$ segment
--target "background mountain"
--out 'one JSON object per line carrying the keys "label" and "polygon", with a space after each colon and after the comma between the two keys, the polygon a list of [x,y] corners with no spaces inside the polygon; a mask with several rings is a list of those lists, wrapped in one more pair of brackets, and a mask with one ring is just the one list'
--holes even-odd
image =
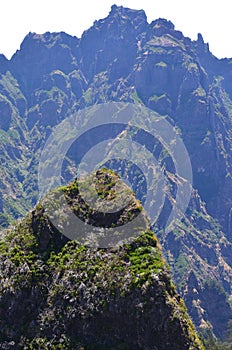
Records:
{"label": "background mountain", "polygon": [[[109,16],[94,23],[92,27],[83,33],[81,39],[62,33],[47,33],[40,35],[30,32],[10,61],[0,55],[0,155],[1,159],[0,198],[0,219],[2,227],[6,227],[14,219],[22,216],[36,204],[38,197],[37,170],[40,153],[53,127],[59,123],[67,116],[85,107],[110,101],[130,102],[144,105],[164,116],[178,129],[190,155],[193,171],[193,191],[191,201],[181,224],[170,233],[166,234],[163,229],[162,216],[154,229],[162,244],[165,256],[170,264],[173,278],[187,305],[190,314],[197,328],[202,330],[210,326],[218,337],[224,337],[228,321],[232,318],[231,297],[232,260],[231,256],[232,222],[232,183],[231,178],[232,134],[232,59],[219,60],[211,54],[200,33],[197,41],[192,41],[174,28],[172,23],[161,18],[149,24],[143,11],[130,10],[122,7],[112,6]],[[64,174],[64,181],[70,179],[78,157],[71,152],[67,158],[67,170]],[[177,180],[170,174],[173,186]]]}

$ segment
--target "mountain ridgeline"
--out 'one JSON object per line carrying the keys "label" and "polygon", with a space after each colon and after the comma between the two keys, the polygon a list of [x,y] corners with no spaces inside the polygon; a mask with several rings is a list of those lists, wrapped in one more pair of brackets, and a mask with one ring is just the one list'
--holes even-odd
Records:
{"label": "mountain ridgeline", "polygon": [[[189,205],[181,222],[170,232],[165,232],[162,216],[152,228],[160,241],[178,291],[184,300],[196,328],[202,332],[209,329],[218,337],[225,338],[228,324],[232,317],[231,299],[232,293],[232,158],[232,59],[218,59],[213,56],[200,34],[195,42],[187,38],[169,21],[160,18],[148,24],[144,11],[133,10],[113,5],[108,17],[94,22],[93,26],[84,32],[80,39],[63,33],[28,34],[10,61],[0,55],[0,147],[1,167],[0,190],[0,223],[3,229],[26,214],[38,202],[38,166],[41,152],[53,128],[67,117],[87,107],[110,102],[131,103],[147,107],[166,119],[177,130],[185,145],[192,165],[193,177],[193,189]],[[112,270],[126,261],[125,255],[129,253],[122,249],[118,256],[115,252],[82,253],[82,248],[71,242],[58,242],[60,252],[57,258],[48,257],[52,248],[45,243],[43,255],[38,258],[36,270],[48,269],[51,291],[41,301],[40,323],[44,327],[34,344],[34,348],[52,334],[45,330],[47,323],[49,329],[55,326],[55,314],[60,312],[55,301],[64,296],[57,290],[68,287],[65,274],[60,278],[56,291],[55,269],[63,269],[59,261],[72,265],[70,257],[64,258],[65,254],[79,254],[83,263],[78,270],[80,274],[89,254],[107,270],[108,253],[112,258]],[[87,336],[94,337],[94,321],[80,321],[85,312],[95,312],[104,299],[99,294],[92,311],[87,310],[91,305],[85,300],[84,293],[91,293],[80,284],[81,304],[85,311],[71,322],[72,306],[70,313],[70,334],[65,329],[63,342],[73,342],[74,327],[81,325],[82,329],[89,327],[89,332],[80,331],[79,340],[88,346]],[[79,161],[78,150],[70,149],[65,160],[66,167],[62,173],[63,182],[70,181],[75,174],[75,166]],[[120,346],[120,337],[117,343],[109,345],[112,329],[103,334],[99,342],[120,349],[140,348],[130,341],[134,336],[133,332],[128,336],[122,332],[126,344]],[[41,229],[35,230],[32,211],[23,222],[12,231],[15,241],[20,227],[27,232],[42,233]],[[112,286],[107,293],[108,308],[107,316],[117,322],[121,316],[113,306],[110,293],[117,293]],[[129,291],[134,281],[125,281],[126,294],[126,299],[120,300],[121,296],[117,295],[119,305],[129,303],[138,306]],[[182,349],[197,349],[201,347],[191,347],[195,340],[185,332]],[[20,301],[29,290],[27,285],[11,303],[18,306],[20,315]],[[143,343],[138,333],[137,343],[141,349],[153,349],[153,343]],[[33,326],[27,333],[22,330],[24,346],[33,336]],[[79,143],[79,147],[87,147],[97,135],[93,134],[84,139],[83,145]],[[170,171],[167,176],[174,188],[179,180]],[[9,318],[4,330],[8,343],[10,338],[9,326],[13,319]],[[149,322],[157,311],[150,303],[148,319],[144,323]],[[169,285],[168,294],[173,293],[175,307],[179,308],[176,295]],[[152,284],[144,295],[149,299],[154,292]],[[11,259],[21,260],[15,266],[21,266],[23,257],[19,254]],[[169,198],[169,204],[175,202],[174,189]],[[143,193],[135,188],[135,192],[142,202]],[[19,335],[15,330],[22,325],[14,324],[15,331],[14,335],[19,341]],[[139,299],[141,291],[136,290],[135,300]],[[68,288],[69,299],[76,298]],[[97,279],[93,284],[93,290],[97,292]],[[158,349],[169,349],[168,344],[165,348],[158,343]],[[11,288],[7,285],[8,290],[2,294],[8,296]],[[53,304],[51,319],[48,307]],[[44,258],[49,259],[49,266],[43,262]],[[113,283],[106,277],[105,285]],[[31,305],[33,312],[37,312],[35,305]],[[175,327],[182,327],[178,319]],[[101,316],[97,327],[102,326]],[[41,215],[37,206],[36,216]],[[50,231],[47,224],[44,232]],[[20,278],[16,272],[13,278]],[[118,274],[121,283],[123,277]],[[20,252],[23,247],[16,247]],[[29,281],[35,280],[31,275]],[[119,137],[123,131],[118,131]],[[34,288],[34,282],[29,287]],[[116,333],[121,331],[116,327]]]}

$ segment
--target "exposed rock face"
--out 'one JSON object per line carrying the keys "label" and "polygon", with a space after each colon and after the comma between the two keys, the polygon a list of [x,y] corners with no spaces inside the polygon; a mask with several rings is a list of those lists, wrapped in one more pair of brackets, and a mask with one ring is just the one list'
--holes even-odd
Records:
{"label": "exposed rock face", "polygon": [[[191,316],[194,321],[197,328],[202,330],[206,328],[209,321],[217,337],[223,337],[225,334],[225,328],[232,316],[231,309],[227,295],[231,289],[231,259],[226,252],[231,251],[231,243],[227,241],[223,233],[218,225],[206,211],[204,204],[200,200],[199,196],[194,191],[187,214],[181,224],[176,226],[174,230],[167,234],[161,231],[157,232],[159,238],[173,272],[173,277],[185,301]],[[215,311],[219,308],[221,313]]]}
{"label": "exposed rock face", "polygon": [[[0,247],[1,251],[0,268],[1,277],[0,304],[1,315],[0,320],[0,347],[8,349],[28,349],[33,348],[46,349],[50,348],[75,349],[148,349],[172,350],[175,343],[175,349],[203,349],[187,313],[183,300],[178,296],[169,275],[167,265],[163,258],[159,242],[152,231],[141,232],[139,236],[131,242],[121,245],[117,248],[95,249],[82,245],[77,241],[67,241],[50,223],[42,205],[38,204],[32,212],[13,229],[5,233]],[[96,179],[103,193],[110,197],[114,192],[119,178],[111,172],[98,172]],[[78,196],[78,181],[62,188],[71,207],[75,212],[84,212],[85,206]],[[125,222],[133,217],[135,209],[140,210],[140,204],[131,193],[131,211],[126,209],[121,215]],[[91,223],[99,225],[99,218],[93,214]],[[105,180],[107,176],[114,184],[110,189]],[[85,220],[88,221],[90,213],[85,212]],[[49,195],[56,198],[57,192]],[[126,190],[125,184],[118,184]]]}
{"label": "exposed rock face", "polygon": [[[232,209],[231,150],[232,110],[231,59],[219,60],[211,54],[200,34],[197,41],[192,41],[174,28],[172,23],[162,18],[148,24],[144,12],[113,6],[108,17],[98,21],[78,39],[63,33],[28,34],[20,48],[9,62],[0,55],[0,151],[2,170],[1,177],[0,224],[4,227],[15,218],[22,216],[36,203],[38,197],[37,172],[39,154],[53,127],[71,113],[88,106],[109,101],[119,101],[140,103],[164,115],[168,115],[168,120],[179,129],[190,156],[193,170],[193,183],[194,189],[191,203],[181,226],[168,235],[163,234],[161,226],[156,228],[178,288],[185,300],[196,325],[203,328],[208,321],[212,326],[215,333],[221,337],[231,316],[231,309],[228,302],[231,291],[232,270],[231,247]],[[214,316],[218,312],[216,298],[221,297],[223,316],[220,320]],[[213,289],[216,296],[208,309],[206,304]],[[74,167],[77,159],[70,157],[67,164]],[[219,280],[219,287],[208,281]],[[70,178],[68,170],[63,177]],[[226,294],[221,294],[220,285]],[[192,282],[196,279],[196,285]]]}

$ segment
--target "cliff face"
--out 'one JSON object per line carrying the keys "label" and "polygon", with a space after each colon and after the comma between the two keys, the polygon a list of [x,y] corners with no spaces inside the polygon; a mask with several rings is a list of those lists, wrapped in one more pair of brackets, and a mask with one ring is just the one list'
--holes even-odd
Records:
{"label": "cliff face", "polygon": [[[146,106],[167,118],[178,130],[188,150],[193,170],[193,188],[192,199],[181,224],[173,232],[166,234],[162,228],[162,218],[154,228],[162,244],[164,251],[172,270],[173,277],[179,291],[185,300],[191,315],[197,327],[206,327],[208,322],[217,336],[223,336],[228,321],[232,316],[230,304],[232,269],[231,251],[232,203],[231,159],[232,101],[231,72],[231,59],[219,60],[210,53],[200,34],[197,41],[192,41],[176,31],[172,23],[162,18],[148,24],[144,11],[135,11],[121,7],[113,6],[108,17],[98,21],[78,39],[63,33],[46,33],[42,35],[31,33],[25,38],[19,51],[8,61],[1,55],[0,60],[0,153],[2,166],[0,184],[0,222],[3,227],[8,225],[12,220],[25,214],[37,202],[38,196],[37,171],[40,153],[52,129],[70,114],[86,107],[111,101],[129,102]],[[63,173],[64,181],[71,178],[72,172],[79,159],[75,152],[68,154],[67,169]],[[223,317],[217,317],[219,301],[221,306]],[[176,179],[171,174],[169,179],[175,184]],[[138,194],[142,201],[143,191]],[[87,137],[86,144],[92,142]]]}
{"label": "cliff face", "polygon": [[[99,249],[81,244],[78,240],[69,241],[57,231],[48,218],[43,203],[39,203],[30,214],[12,229],[2,233],[0,271],[1,275],[0,308],[1,312],[0,323],[0,346],[5,349],[131,349],[173,349],[173,343],[176,349],[203,349],[188,315],[184,302],[178,295],[170,278],[167,265],[163,257],[159,242],[153,232],[149,230],[147,218],[142,213],[143,229],[136,238],[112,248]],[[85,213],[85,222],[89,222],[90,214],[79,197],[79,183],[76,181],[59,190],[64,193],[71,209],[76,212]],[[94,178],[100,185],[103,192],[109,196],[117,190],[129,191],[114,173],[104,170],[99,172]],[[131,192],[130,207],[123,210],[118,220],[131,221],[136,212],[141,213],[141,205]],[[99,225],[99,217],[92,213],[92,225]],[[49,198],[54,203],[57,197],[57,191],[50,193]],[[80,227],[76,227],[77,235],[83,237]],[[108,218],[108,227],[112,225],[112,218]],[[109,191],[109,179],[112,185]]]}

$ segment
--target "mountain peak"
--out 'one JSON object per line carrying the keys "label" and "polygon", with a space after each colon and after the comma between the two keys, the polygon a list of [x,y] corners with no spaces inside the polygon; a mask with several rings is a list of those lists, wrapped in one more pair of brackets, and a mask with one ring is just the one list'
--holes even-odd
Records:
{"label": "mountain peak", "polygon": [[131,17],[135,17],[142,16],[147,22],[147,17],[145,11],[141,9],[141,10],[127,8],[122,6],[113,5],[112,4],[111,9],[109,16],[117,14],[120,15]]}
{"label": "mountain peak", "polygon": [[7,58],[2,54],[0,54],[0,71],[1,73],[6,71],[7,69],[8,64],[9,62]]}
{"label": "mountain peak", "polygon": [[152,22],[150,26],[151,26],[153,30],[153,34],[158,37],[164,35],[169,34],[178,39],[182,39],[183,37],[183,35],[181,31],[176,30],[174,24],[169,20],[163,18],[159,18]]}
{"label": "mountain peak", "polygon": [[162,26],[167,28],[171,30],[174,30],[175,28],[174,24],[169,20],[163,18],[159,18],[157,19],[151,23],[155,26],[153,27],[158,27]]}
{"label": "mountain peak", "polygon": [[[1,247],[1,257],[0,272],[2,276],[2,288],[0,292],[0,307],[5,311],[6,319],[0,320],[1,330],[0,348],[11,349],[7,346],[11,342],[15,349],[35,349],[43,343],[43,349],[58,349],[61,342],[63,350],[74,349],[150,349],[171,350],[175,343],[175,350],[200,350],[204,349],[196,333],[183,301],[178,295],[172,282],[157,238],[151,230],[142,231],[132,242],[116,247],[101,249],[81,244],[79,240],[68,241],[61,238],[47,215],[47,211],[40,202],[35,209],[10,232],[7,232]],[[113,203],[115,194],[124,195],[118,192],[118,187],[125,186],[116,175],[103,168],[94,174],[87,181],[94,180],[99,194]],[[71,207],[77,215],[82,215],[83,202],[79,197],[80,182],[75,181],[52,192],[57,198],[57,190],[64,192],[72,201]],[[120,215],[120,220],[131,219],[138,204],[131,193],[135,206],[131,204]],[[90,230],[89,234],[93,234],[93,225]],[[15,317],[16,313],[22,317]]]}

